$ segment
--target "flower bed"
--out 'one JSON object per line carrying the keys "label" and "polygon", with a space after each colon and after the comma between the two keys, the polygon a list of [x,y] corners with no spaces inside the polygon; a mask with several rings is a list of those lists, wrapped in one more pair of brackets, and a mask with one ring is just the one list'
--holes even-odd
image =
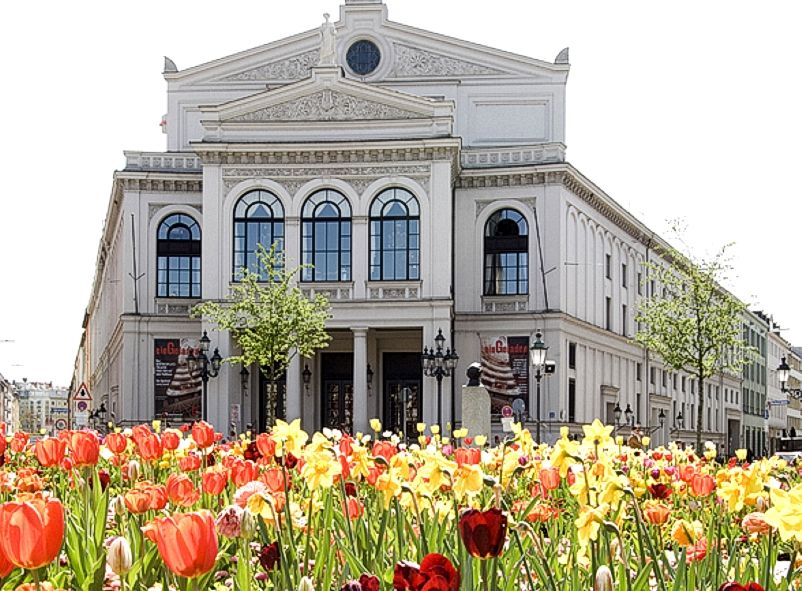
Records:
{"label": "flower bed", "polygon": [[598,422],[586,427],[583,441],[572,441],[565,431],[553,447],[537,444],[524,429],[496,448],[457,430],[446,437],[421,425],[419,440],[407,446],[372,422],[374,434],[353,436],[327,430],[309,437],[298,423],[279,422],[272,432],[225,442],[206,422],[163,432],[156,423],[101,437],[90,431],[69,431],[32,443],[24,433],[0,439],[4,463],[0,477],[0,575],[3,589],[179,589],[394,590],[404,591],[616,589],[661,591],[762,589],[781,591],[802,588],[802,483],[799,469],[777,458],[747,463],[737,457],[722,465],[715,462],[715,447],[696,452],[675,446],[636,450],[611,437],[612,428]]}

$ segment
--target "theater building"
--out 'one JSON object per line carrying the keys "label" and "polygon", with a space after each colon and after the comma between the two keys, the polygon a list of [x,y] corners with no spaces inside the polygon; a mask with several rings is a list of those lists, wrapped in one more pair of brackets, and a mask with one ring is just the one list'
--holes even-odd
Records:
{"label": "theater building", "polygon": [[[106,399],[116,421],[198,416],[201,381],[188,359],[204,330],[224,357],[237,351],[231,337],[188,313],[199,300],[224,300],[242,267],[253,268],[256,245],[281,241],[289,265],[313,263],[299,278],[303,293],[327,295],[331,303],[330,346],[311,359],[295,359],[285,374],[279,398],[270,396],[257,368],[225,365],[208,383],[208,417],[218,425],[263,426],[270,416],[301,417],[307,430],[331,426],[366,432],[370,417],[381,417],[389,428],[437,420],[438,382],[422,373],[421,354],[442,329],[446,346],[459,352],[456,377],[442,381],[441,422],[460,422],[461,386],[468,364],[482,360],[496,413],[520,397],[530,420],[540,415],[547,436],[597,417],[613,422],[615,407],[631,409],[631,420],[667,439],[673,410],[671,389],[645,380],[663,368],[634,343],[636,302],[650,287],[643,264],[663,242],[565,159],[565,94],[569,68],[567,49],[548,62],[394,23],[380,0],[345,0],[337,20],[287,38],[184,70],[165,60],[168,110],[164,120],[166,151],[157,153],[126,152],[126,167],[115,174],[97,262],[98,269],[84,323],[83,354],[94,400]],[[535,408],[537,386],[527,352],[539,330],[557,370],[541,381],[542,408]],[[660,410],[670,419],[658,430]]]}

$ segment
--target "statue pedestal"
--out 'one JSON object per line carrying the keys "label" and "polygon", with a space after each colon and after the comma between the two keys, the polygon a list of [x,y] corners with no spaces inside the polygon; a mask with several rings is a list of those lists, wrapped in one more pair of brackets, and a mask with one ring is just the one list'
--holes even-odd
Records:
{"label": "statue pedestal", "polygon": [[468,429],[468,436],[474,438],[478,435],[483,435],[490,439],[491,435],[491,408],[490,397],[485,387],[481,386],[462,386],[462,428]]}

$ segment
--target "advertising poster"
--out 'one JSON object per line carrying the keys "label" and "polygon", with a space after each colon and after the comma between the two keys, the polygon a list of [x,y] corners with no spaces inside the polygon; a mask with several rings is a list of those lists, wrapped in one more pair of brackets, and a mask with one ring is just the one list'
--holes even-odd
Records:
{"label": "advertising poster", "polygon": [[180,421],[192,421],[200,418],[202,384],[200,367],[190,368],[189,358],[190,354],[199,355],[198,342],[192,339],[154,339],[155,417]]}
{"label": "advertising poster", "polygon": [[480,345],[482,372],[481,381],[490,394],[491,400],[491,413],[499,414],[503,406],[512,404],[516,398],[521,398],[528,409],[529,403],[529,337],[495,336],[493,337],[482,337]]}

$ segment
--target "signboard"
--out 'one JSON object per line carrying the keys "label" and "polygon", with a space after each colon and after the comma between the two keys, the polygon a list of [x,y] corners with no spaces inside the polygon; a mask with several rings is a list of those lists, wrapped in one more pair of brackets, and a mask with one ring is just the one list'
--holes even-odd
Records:
{"label": "signboard", "polygon": [[88,389],[85,383],[82,383],[78,390],[72,398],[73,400],[77,401],[81,400],[86,401],[91,401],[92,399]]}
{"label": "signboard", "polygon": [[529,395],[529,337],[505,336],[494,336],[480,338],[480,360],[482,368],[481,383],[489,392],[491,399],[491,413],[496,414],[500,413],[503,407],[513,404],[516,399],[521,399],[526,405]]}
{"label": "signboard", "polygon": [[89,420],[89,413],[85,411],[83,412],[76,412],[74,415],[74,420],[75,426],[79,428],[88,426]]}
{"label": "signboard", "polygon": [[199,355],[198,340],[190,339],[154,339],[154,376],[155,414],[157,418],[169,416],[185,421],[200,419],[202,383],[200,367],[190,367],[189,354]]}
{"label": "signboard", "polygon": [[787,399],[783,399],[785,400],[769,400],[767,404],[775,406],[780,406],[789,405],[790,403],[791,402]]}

